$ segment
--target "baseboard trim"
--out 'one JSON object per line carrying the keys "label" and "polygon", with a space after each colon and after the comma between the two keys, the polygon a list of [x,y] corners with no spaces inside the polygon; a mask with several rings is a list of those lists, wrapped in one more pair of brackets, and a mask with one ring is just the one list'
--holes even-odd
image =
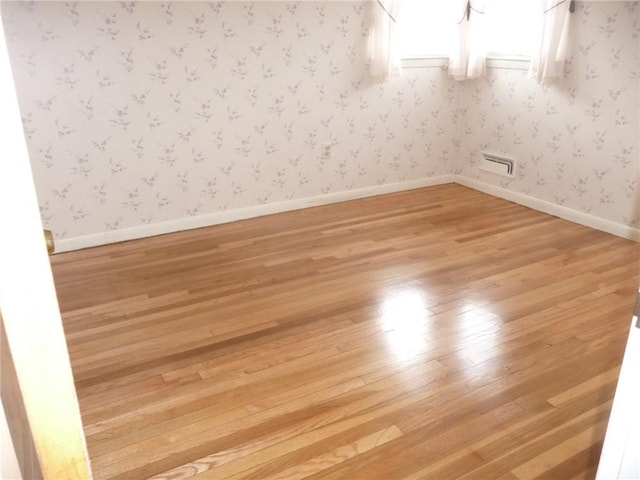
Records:
{"label": "baseboard trim", "polygon": [[305,198],[267,204],[160,222],[77,237],[56,240],[56,252],[59,253],[154,236],[186,230],[199,228],[262,216],[380,195],[455,182],[461,185],[576,223],[621,237],[640,242],[640,229],[634,228],[597,217],[527,195],[515,192],[477,180],[459,175],[444,175],[440,176],[375,186]]}
{"label": "baseboard trim", "polygon": [[449,183],[453,183],[453,174],[380,185],[310,197],[255,206],[166,221],[109,231],[83,236],[56,240],[56,252],[59,253],[159,235],[204,227],[267,215],[369,197]]}
{"label": "baseboard trim", "polygon": [[640,229],[638,229],[604,219],[527,195],[515,192],[480,181],[459,175],[454,175],[454,182],[467,187],[498,197],[502,198],[527,207],[579,224],[615,235],[624,238],[640,242]]}

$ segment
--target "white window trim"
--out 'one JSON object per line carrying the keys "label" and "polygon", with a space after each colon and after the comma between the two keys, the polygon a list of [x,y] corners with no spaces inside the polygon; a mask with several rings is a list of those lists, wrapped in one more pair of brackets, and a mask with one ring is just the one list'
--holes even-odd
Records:
{"label": "white window trim", "polygon": [[[487,68],[518,70],[529,70],[530,58],[526,57],[517,57],[495,56],[488,55],[486,64]],[[424,56],[426,57],[404,58],[401,59],[402,69],[425,68],[433,68],[435,67],[446,68],[448,64],[448,58],[443,56]]]}
{"label": "white window trim", "polygon": [[447,66],[448,62],[448,58],[441,56],[427,56],[423,57],[401,58],[401,65],[403,69],[420,68],[439,67],[443,68]]}

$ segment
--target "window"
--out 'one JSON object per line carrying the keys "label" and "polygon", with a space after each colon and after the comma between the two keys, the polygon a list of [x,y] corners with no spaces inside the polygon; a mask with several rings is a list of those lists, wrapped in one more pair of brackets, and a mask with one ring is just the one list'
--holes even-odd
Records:
{"label": "window", "polygon": [[[398,20],[398,43],[401,58],[447,57],[454,29],[452,25],[461,20],[464,12],[454,11],[459,9],[452,6],[455,2],[448,0],[404,0]],[[487,25],[487,57],[500,58],[531,57],[539,23],[534,20],[540,15],[540,0],[493,0],[485,13]]]}
{"label": "window", "polygon": [[397,32],[399,50],[402,58],[441,57],[448,57],[452,31],[451,26],[454,22],[455,13],[450,0],[404,0],[399,16]]}
{"label": "window", "polygon": [[535,20],[540,17],[540,0],[492,0],[490,9],[487,13],[488,28],[487,43],[487,56],[492,57],[531,57],[539,28],[539,23]]}

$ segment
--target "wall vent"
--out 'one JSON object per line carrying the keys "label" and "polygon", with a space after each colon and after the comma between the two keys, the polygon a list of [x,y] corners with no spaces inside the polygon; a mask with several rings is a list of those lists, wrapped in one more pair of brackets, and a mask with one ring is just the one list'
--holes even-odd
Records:
{"label": "wall vent", "polygon": [[512,177],[514,173],[515,160],[512,158],[497,154],[488,152],[482,152],[483,158],[480,165],[481,170],[505,176]]}

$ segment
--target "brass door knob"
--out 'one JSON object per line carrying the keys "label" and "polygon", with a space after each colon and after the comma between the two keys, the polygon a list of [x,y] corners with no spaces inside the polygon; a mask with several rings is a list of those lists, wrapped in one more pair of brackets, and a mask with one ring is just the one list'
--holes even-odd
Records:
{"label": "brass door knob", "polygon": [[44,230],[44,235],[46,243],[47,249],[49,255],[53,254],[55,250],[55,245],[54,238],[51,230]]}

